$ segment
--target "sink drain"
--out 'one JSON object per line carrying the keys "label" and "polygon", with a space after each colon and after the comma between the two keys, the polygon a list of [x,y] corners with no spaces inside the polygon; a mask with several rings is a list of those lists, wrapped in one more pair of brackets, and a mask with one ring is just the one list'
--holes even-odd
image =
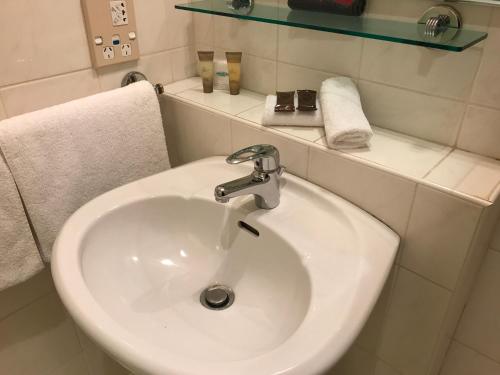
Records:
{"label": "sink drain", "polygon": [[214,310],[221,310],[225,309],[229,307],[233,304],[235,297],[234,293],[231,288],[221,285],[215,285],[205,288],[200,296],[200,301],[202,305],[209,309]]}

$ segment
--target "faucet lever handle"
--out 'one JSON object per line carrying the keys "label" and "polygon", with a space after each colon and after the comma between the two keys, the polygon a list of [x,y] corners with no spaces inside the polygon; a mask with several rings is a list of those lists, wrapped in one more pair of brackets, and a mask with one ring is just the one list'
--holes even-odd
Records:
{"label": "faucet lever handle", "polygon": [[226,158],[226,162],[229,164],[237,164],[253,160],[255,164],[255,170],[259,172],[265,172],[267,173],[276,171],[280,169],[280,158],[278,149],[272,145],[264,144],[258,144],[260,145],[255,145],[244,148],[234,153]]}

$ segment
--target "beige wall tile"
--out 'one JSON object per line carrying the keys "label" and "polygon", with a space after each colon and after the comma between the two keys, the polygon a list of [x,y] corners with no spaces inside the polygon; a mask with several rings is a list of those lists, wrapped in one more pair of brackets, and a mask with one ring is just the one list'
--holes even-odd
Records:
{"label": "beige wall tile", "polygon": [[186,3],[186,0],[164,0],[166,3],[166,19],[162,21],[167,23],[168,37],[168,45],[170,49],[182,47],[194,44],[194,31],[193,12],[175,9],[176,4]]}
{"label": "beige wall tile", "polygon": [[0,89],[0,95],[4,104],[7,114],[9,117],[51,106],[97,93],[100,91],[99,82],[95,73],[91,70],[86,70],[77,72],[7,87]]}
{"label": "beige wall tile", "polygon": [[268,59],[276,59],[277,41],[277,26],[272,24],[252,22],[253,21],[245,21],[224,17],[214,17],[214,41],[215,47],[225,50],[241,51],[244,53]]}
{"label": "beige wall tile", "polygon": [[210,46],[213,50],[214,44],[214,30],[215,16],[199,13],[193,13],[194,31],[194,37],[196,45],[203,45]]}
{"label": "beige wall tile", "polygon": [[[88,368],[89,375],[129,375],[130,371],[126,369],[102,350],[99,346],[86,335],[80,328],[76,327],[77,334],[80,341]],[[69,373],[64,375],[70,375]]]}
{"label": "beige wall tile", "polygon": [[375,356],[353,345],[347,352],[332,369],[324,375],[372,375],[374,371],[376,364],[377,360]]}
{"label": "beige wall tile", "polygon": [[448,353],[440,375],[496,375],[500,374],[500,364],[492,360],[457,342],[453,342],[451,347]]}
{"label": "beige wall tile", "polygon": [[1,100],[1,96],[0,98],[0,120],[5,119],[7,116],[5,112],[3,104]]}
{"label": "beige wall tile", "polygon": [[360,78],[368,80],[424,92],[431,95],[449,97],[463,100],[468,98],[476,72],[479,66],[481,55],[481,50],[477,48],[471,48],[461,53],[448,52],[434,49],[425,48],[374,40],[366,40],[364,44]]}
{"label": "beige wall tile", "polygon": [[444,317],[450,296],[448,291],[401,267],[398,273],[398,278],[396,282],[393,299],[386,318],[386,323],[378,355],[389,364],[406,375],[420,375],[425,374],[429,366],[439,333],[439,329]]}
{"label": "beige wall tile", "polygon": [[481,105],[488,105],[496,108],[500,108],[500,85],[497,83],[500,82],[500,69],[497,68],[500,66],[500,9],[493,7],[493,17],[491,25],[488,30],[489,36],[485,43],[482,63],[479,70],[472,93],[471,102]]}
{"label": "beige wall tile", "polygon": [[383,331],[385,318],[389,307],[395,283],[397,279],[398,266],[394,266],[375,305],[370,315],[361,332],[355,342],[359,347],[371,353],[376,353],[380,342]]}
{"label": "beige wall tile", "polygon": [[168,23],[173,21],[167,22],[167,1],[163,0],[135,0],[134,2],[136,14],[136,20],[138,32],[137,34],[141,53],[143,55],[161,51],[169,48]]}
{"label": "beige wall tile", "polygon": [[500,363],[500,322],[499,318],[500,314],[500,253],[493,251],[489,251],[484,259],[483,263],[472,294],[468,302],[458,329],[456,336],[457,340],[495,360]]}
{"label": "beige wall tile", "polygon": [[492,250],[499,251],[500,251],[500,221],[497,221],[493,236],[491,241],[491,245]]}
{"label": "beige wall tile", "polygon": [[47,375],[92,375],[94,374],[89,374],[88,369],[87,363],[85,357],[82,352],[75,357],[70,360],[60,368],[53,372]]}
{"label": "beige wall tile", "polygon": [[62,2],[55,0],[38,1],[34,2],[27,0],[4,0],[2,4],[2,10],[0,14],[0,23],[2,30],[0,34],[0,55],[2,59],[0,66],[0,86],[6,85],[82,69],[90,67],[90,60],[81,10],[78,0],[69,0]]}
{"label": "beige wall tile", "polygon": [[380,170],[344,158],[334,153],[311,148],[309,164],[308,179],[312,182],[324,187],[357,205],[370,213],[385,223],[398,233],[404,235],[415,191],[415,183]]}
{"label": "beige wall tile", "polygon": [[200,108],[196,106],[178,101],[165,96],[163,99],[165,117],[167,146],[171,163],[174,166],[211,156],[220,155],[228,155],[231,151],[231,138],[230,120],[224,116]]}
{"label": "beige wall tile", "polygon": [[196,75],[197,63],[197,59],[196,54],[193,47],[182,47],[184,48],[173,50],[171,53],[173,76],[173,81],[182,80],[186,78],[192,77]]}
{"label": "beige wall tile", "polygon": [[457,281],[481,215],[482,208],[434,189],[419,185],[417,191],[407,231],[404,248],[402,253],[401,264],[411,270],[453,291]]}
{"label": "beige wall tile", "polygon": [[401,375],[401,373],[390,366],[386,363],[380,360],[378,360],[376,364],[375,370],[373,375]]}
{"label": "beige wall tile", "polygon": [[123,78],[128,72],[136,70],[146,75],[148,79],[151,83],[161,83],[165,84],[172,81],[172,52],[162,52],[141,57],[139,61],[101,68],[97,72],[102,90],[109,90],[121,87],[121,82]]}
{"label": "beige wall tile", "polygon": [[0,335],[1,339],[0,352],[0,373],[12,375],[36,375],[49,373],[58,369],[69,359],[81,352],[81,348],[72,322],[69,318],[55,293],[51,293],[0,322]]}
{"label": "beige wall tile", "polygon": [[244,55],[242,59],[241,86],[245,88],[263,94],[274,94],[276,91],[276,69],[277,63],[273,60],[269,60],[250,55]]}
{"label": "beige wall tile", "polygon": [[26,306],[37,299],[55,290],[53,284],[51,275],[49,269],[46,269],[25,282],[4,290],[0,294],[0,321],[9,315]]}
{"label": "beige wall tile", "polygon": [[279,27],[278,61],[303,66],[309,68],[357,78],[359,72],[363,39],[354,37],[297,28],[285,27]]}
{"label": "beige wall tile", "polygon": [[451,100],[434,97],[423,94],[364,81],[360,81],[358,85],[362,98],[363,108],[369,121],[374,125],[386,128],[432,141],[448,145],[454,145],[459,126],[465,107],[463,103]]}
{"label": "beige wall tile", "polygon": [[245,121],[231,120],[232,140],[232,152],[236,151],[251,145],[265,143],[271,144],[277,147],[280,153],[281,164],[286,167],[287,171],[300,177],[305,178],[307,174],[307,165],[308,147],[297,141],[277,135],[261,127],[244,122]]}
{"label": "beige wall tile", "polygon": [[300,89],[311,89],[319,92],[322,81],[335,75],[331,73],[323,72],[283,63],[277,63],[277,91],[290,91]]}
{"label": "beige wall tile", "polygon": [[500,137],[500,110],[496,110],[479,106],[469,105],[467,109],[466,113],[458,139],[457,146],[462,149],[483,155],[495,158],[500,160],[500,148],[497,141]]}

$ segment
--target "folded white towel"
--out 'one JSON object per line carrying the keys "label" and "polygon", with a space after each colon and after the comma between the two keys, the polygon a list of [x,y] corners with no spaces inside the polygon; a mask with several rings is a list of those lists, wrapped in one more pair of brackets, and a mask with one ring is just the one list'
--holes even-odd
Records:
{"label": "folded white towel", "polygon": [[[262,119],[262,124],[266,126],[286,125],[287,126],[303,126],[320,127],[324,125],[323,119],[319,102],[317,100],[317,105],[318,109],[315,111],[298,111],[296,108],[295,112],[275,112],[275,107],[277,99],[276,95],[268,95],[266,98],[265,106]],[[295,95],[295,106],[298,107],[298,97]]]}
{"label": "folded white towel", "polygon": [[[33,238],[18,192],[11,174],[1,155],[0,156],[0,291],[16,284],[24,281],[34,275],[43,268],[43,263]],[[0,128],[2,124],[0,121]]]}
{"label": "folded white towel", "polygon": [[349,77],[336,77],[325,80],[322,84],[320,94],[320,100],[322,107],[327,143],[331,148],[342,149],[364,147],[368,144],[373,134],[372,130],[368,121],[365,116],[363,111],[359,94],[354,82]]}
{"label": "folded white towel", "polygon": [[155,92],[150,83],[143,81],[118,89],[5,120],[0,129],[0,145],[19,189],[40,244],[44,260],[49,261],[53,242],[62,225],[75,210],[98,195],[124,184],[169,169],[169,163],[158,100]]}

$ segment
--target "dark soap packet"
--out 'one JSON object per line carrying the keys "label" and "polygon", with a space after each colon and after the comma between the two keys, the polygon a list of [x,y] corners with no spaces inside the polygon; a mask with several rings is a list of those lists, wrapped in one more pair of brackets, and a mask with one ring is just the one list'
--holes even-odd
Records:
{"label": "dark soap packet", "polygon": [[316,102],[317,92],[314,90],[297,90],[298,96],[298,110],[301,111],[313,111],[317,110]]}
{"label": "dark soap packet", "polygon": [[295,91],[290,91],[288,92],[276,92],[277,98],[277,102],[275,106],[275,112],[294,112],[295,110],[295,105],[294,101]]}

